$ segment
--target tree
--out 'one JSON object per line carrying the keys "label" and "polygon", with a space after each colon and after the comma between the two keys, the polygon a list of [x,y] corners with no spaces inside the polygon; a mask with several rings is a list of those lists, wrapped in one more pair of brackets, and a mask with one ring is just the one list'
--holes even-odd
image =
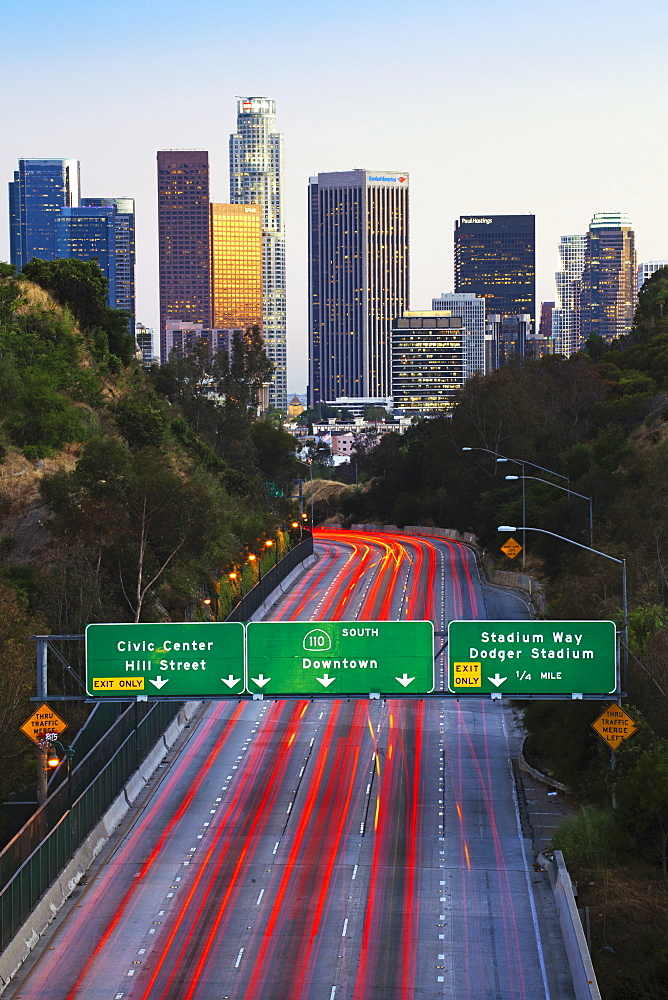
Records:
{"label": "tree", "polygon": [[662,740],[641,757],[637,764],[617,781],[615,788],[617,807],[614,814],[615,823],[622,845],[631,850],[639,848],[655,854],[660,861],[664,878],[668,878],[668,746]]}
{"label": "tree", "polygon": [[131,359],[134,351],[134,338],[128,329],[128,313],[110,308],[107,303],[108,282],[95,259],[85,261],[73,258],[65,258],[48,261],[34,258],[23,267],[23,275],[49,292],[59,304],[68,308],[79,324],[89,335],[93,352],[100,361],[110,353],[127,365]]}

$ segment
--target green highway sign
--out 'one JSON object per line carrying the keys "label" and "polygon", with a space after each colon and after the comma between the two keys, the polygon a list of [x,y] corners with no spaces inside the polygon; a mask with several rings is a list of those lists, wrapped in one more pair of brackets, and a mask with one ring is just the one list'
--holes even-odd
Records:
{"label": "green highway sign", "polygon": [[449,691],[456,694],[499,694],[505,697],[548,694],[615,694],[617,687],[616,652],[616,624],[611,621],[465,621],[451,621],[448,629]]}
{"label": "green highway sign", "polygon": [[124,696],[163,696],[196,699],[244,693],[244,625],[237,622],[203,622],[198,623],[134,624],[91,624],[86,627],[86,689],[89,696],[118,698]]}
{"label": "green highway sign", "polygon": [[317,697],[325,693],[338,696],[380,694],[389,695],[430,693],[434,686],[434,631],[432,621],[395,621],[365,622],[329,621],[325,622],[260,622],[247,624],[247,686],[250,693],[270,696],[300,694]]}

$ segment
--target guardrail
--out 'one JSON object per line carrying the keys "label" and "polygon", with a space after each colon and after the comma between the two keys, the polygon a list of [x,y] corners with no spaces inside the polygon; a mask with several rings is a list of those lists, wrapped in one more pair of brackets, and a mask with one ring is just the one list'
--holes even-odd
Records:
{"label": "guardrail", "polygon": [[[82,841],[87,837],[161,735],[180,711],[183,702],[161,702],[131,703],[72,771],[70,782],[64,781],[53,790],[45,802],[0,853],[0,952],[4,950]],[[282,558],[243,599],[228,617],[228,621],[248,621],[288,576],[313,553],[313,540],[311,534]]]}
{"label": "guardrail", "polygon": [[[109,734],[110,743],[103,766],[97,766],[97,774],[81,794],[75,796],[69,809],[67,782],[56,789],[0,854],[0,869],[2,881],[0,892],[0,952],[4,949],[27,917],[37,901],[64,867],[81,840],[87,835],[122,789],[130,776],[181,708],[181,703],[148,703],[136,729],[127,729],[127,723],[134,718],[133,708],[128,709],[114,725]],[[97,761],[101,748],[99,743],[87,757]]]}

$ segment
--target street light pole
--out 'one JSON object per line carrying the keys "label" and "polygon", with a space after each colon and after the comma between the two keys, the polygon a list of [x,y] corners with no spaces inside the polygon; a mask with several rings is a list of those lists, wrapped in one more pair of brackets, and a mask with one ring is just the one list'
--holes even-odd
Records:
{"label": "street light pole", "polygon": [[530,461],[508,457],[490,449],[479,447],[470,447],[466,446],[461,448],[462,451],[483,451],[496,457],[497,461],[509,461],[523,466],[527,465],[569,482],[569,477],[563,475],[553,470],[548,469]]}
{"label": "street light pole", "polygon": [[[569,482],[569,478],[553,470],[548,469],[528,460],[518,459],[509,457],[495,451],[482,447],[477,447],[463,446],[461,451],[482,451],[495,456],[497,463],[507,462],[511,462],[521,466],[523,486],[522,487],[522,521],[526,522],[526,496],[524,484],[525,474],[525,465],[538,469],[551,475]],[[526,540],[525,529],[522,529],[522,570],[525,571],[526,561]]]}
{"label": "street light pole", "polygon": [[[521,530],[527,531],[534,531],[545,534],[566,542],[603,557],[620,565],[622,570],[622,627],[621,631],[622,637],[622,675],[620,687],[627,688],[628,672],[628,616],[626,559],[615,557],[574,540],[557,534],[548,530],[530,526],[521,526]],[[496,530],[503,532],[520,530],[517,526],[502,525]]]}
{"label": "street light pole", "polygon": [[[590,547],[593,546],[593,498],[579,493],[571,489],[555,483],[551,483],[539,477],[528,477],[523,474],[521,477],[515,476],[505,476],[506,480],[516,480],[521,478],[523,482],[523,491],[524,489],[524,480],[529,479],[540,482],[568,493],[588,501],[589,505],[589,535]],[[526,518],[523,505],[523,520],[526,520]]]}

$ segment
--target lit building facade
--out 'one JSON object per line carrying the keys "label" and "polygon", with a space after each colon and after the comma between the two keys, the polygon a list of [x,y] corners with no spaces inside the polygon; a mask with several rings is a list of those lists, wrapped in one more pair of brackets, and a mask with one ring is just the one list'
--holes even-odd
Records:
{"label": "lit building facade", "polygon": [[351,171],[319,174],[309,182],[309,407],[339,397],[389,397],[391,393],[391,331],[394,318],[403,315],[409,303],[409,182],[407,174],[375,172],[358,169]]}
{"label": "lit building facade", "polygon": [[167,360],[172,351],[176,350],[179,355],[186,355],[192,352],[199,340],[205,341],[209,346],[212,355],[224,349],[230,355],[232,354],[234,333],[244,333],[243,329],[220,329],[208,327],[201,324],[168,320],[166,324],[165,339],[165,346],[167,350]]}
{"label": "lit building facade", "polygon": [[466,378],[466,346],[462,318],[441,310],[421,311],[408,310],[393,321],[391,360],[393,407],[407,414],[442,414],[453,407]]}
{"label": "lit building facade", "polygon": [[432,300],[432,310],[448,310],[451,315],[461,317],[463,325],[463,333],[466,346],[466,366],[465,379],[474,374],[485,374],[485,351],[484,340],[485,332],[486,300],[482,297],[473,293],[449,293]]}
{"label": "lit building facade", "polygon": [[135,339],[138,355],[144,366],[149,367],[154,363],[153,329],[147,327],[139,321],[135,325]]}
{"label": "lit building facade", "polygon": [[655,261],[643,262],[638,264],[637,275],[637,292],[639,293],[645,281],[658,270],[668,266],[668,261],[662,260],[657,260]]}
{"label": "lit building facade", "polygon": [[462,216],[455,223],[454,245],[455,253],[455,292],[475,294],[486,298],[486,313],[504,316],[529,314],[534,322],[535,311],[535,217],[531,215],[491,215],[487,216]]}
{"label": "lit building facade", "polygon": [[492,313],[487,315],[485,336],[486,372],[490,373],[513,361],[522,363],[526,360],[537,358],[550,351],[546,348],[542,349],[539,345],[544,341],[540,336],[533,334],[533,319],[530,314],[506,315]]}
{"label": "lit building facade", "polygon": [[18,271],[34,257],[49,261],[56,259],[56,222],[62,208],[73,208],[79,205],[80,193],[80,172],[79,161],[71,159],[19,159],[19,170],[14,172],[14,179],[9,185],[10,231],[10,261]]}
{"label": "lit building facade", "polygon": [[262,329],[266,354],[275,367],[269,395],[270,404],[284,410],[287,405],[287,384],[285,238],[282,206],[283,170],[283,136],[275,131],[276,101],[260,97],[244,97],[237,100],[237,115],[236,132],[230,136],[230,200],[233,204],[260,205],[262,210],[263,264],[263,304]]}
{"label": "lit building facade", "polygon": [[158,182],[158,241],[160,308],[160,361],[165,364],[169,355],[166,336],[168,320],[199,325],[205,328],[211,328],[210,229],[210,207],[208,151],[176,151],[170,150],[157,152]]}
{"label": "lit building facade", "polygon": [[560,258],[561,268],[555,275],[556,285],[556,300],[552,315],[552,335],[555,354],[562,354],[568,357],[582,348],[580,329],[580,297],[587,239],[585,235],[567,235],[561,237],[558,249]]}
{"label": "lit building facade", "polygon": [[595,213],[587,233],[580,299],[580,335],[585,341],[593,334],[600,335],[607,343],[630,332],[635,312],[637,280],[637,266],[634,235],[630,220],[625,213]]}
{"label": "lit building facade", "polygon": [[263,301],[262,244],[262,208],[257,205],[231,205],[213,203],[211,207],[211,269],[212,291],[212,323],[215,328],[247,328],[251,326],[262,326]]}

